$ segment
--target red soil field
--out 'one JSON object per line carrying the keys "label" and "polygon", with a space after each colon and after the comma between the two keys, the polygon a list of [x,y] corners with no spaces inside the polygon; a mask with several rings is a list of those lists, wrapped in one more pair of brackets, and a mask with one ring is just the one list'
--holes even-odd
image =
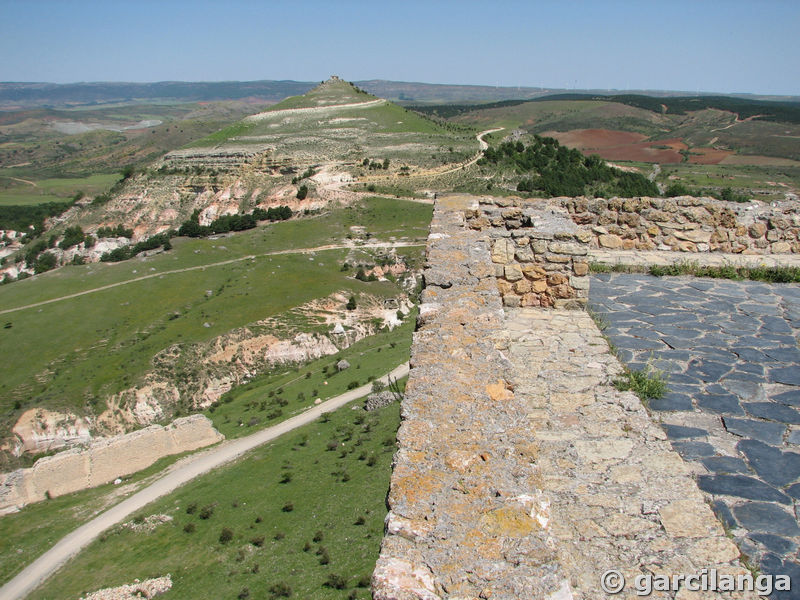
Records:
{"label": "red soil field", "polygon": [[667,164],[682,162],[682,156],[678,151],[688,148],[686,144],[678,139],[660,140],[653,142],[646,142],[646,136],[637,133],[621,131],[600,129],[582,129],[565,132],[546,132],[542,135],[553,137],[568,147],[578,149],[586,155],[596,154],[607,160],[635,161]]}
{"label": "red soil field", "polygon": [[[691,148],[692,155],[688,158],[690,163],[699,164],[705,164],[709,165],[714,164],[718,164],[724,160],[727,157],[733,154],[733,152],[725,150],[720,150],[712,148]],[[693,154],[701,154],[700,156],[696,156]]]}

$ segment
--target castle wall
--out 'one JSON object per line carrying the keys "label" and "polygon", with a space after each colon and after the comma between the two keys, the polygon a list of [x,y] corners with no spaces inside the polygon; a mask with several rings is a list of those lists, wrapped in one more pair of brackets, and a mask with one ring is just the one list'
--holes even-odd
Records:
{"label": "castle wall", "polygon": [[167,426],[155,425],[127,434],[96,440],[87,446],[74,448],[39,460],[31,467],[0,475],[0,514],[12,511],[27,504],[44,500],[47,496],[54,497],[107,483],[144,469],[163,457],[204,447],[225,439],[213,426],[211,421],[201,414],[177,419]]}
{"label": "castle wall", "polygon": [[[633,250],[667,250],[689,252],[719,252],[749,254],[779,254],[800,253],[800,213],[796,204],[781,202],[772,204],[727,202],[709,198],[700,198],[688,197],[664,198],[562,198],[546,201],[567,209],[574,222],[591,235],[589,243],[594,248]],[[523,207],[527,201],[519,201]]]}

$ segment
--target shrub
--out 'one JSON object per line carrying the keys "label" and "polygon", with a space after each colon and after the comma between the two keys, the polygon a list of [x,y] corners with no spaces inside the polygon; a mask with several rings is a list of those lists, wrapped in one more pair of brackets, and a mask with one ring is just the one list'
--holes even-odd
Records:
{"label": "shrub", "polygon": [[347,584],[346,578],[338,574],[330,573],[322,586],[327,587],[340,590],[345,588]]}
{"label": "shrub", "polygon": [[276,532],[273,537],[277,541],[279,541],[285,538],[285,533],[278,531],[280,532]]}
{"label": "shrub", "polygon": [[249,588],[245,587],[240,591],[240,592],[237,597],[240,600],[244,600],[248,598],[249,598],[250,594]]}
{"label": "shrub", "polygon": [[195,532],[196,528],[195,524],[191,522],[184,524],[183,531],[186,533],[191,533]]}
{"label": "shrub", "polygon": [[321,530],[317,530],[314,535],[312,539],[313,542],[317,543],[321,542],[324,538],[324,534]]}
{"label": "shrub", "polygon": [[667,385],[664,373],[648,365],[644,369],[638,370],[626,370],[622,378],[615,380],[614,384],[617,389],[621,391],[632,391],[646,404],[649,400],[660,398],[667,392]]}
{"label": "shrub", "polygon": [[260,547],[264,545],[265,540],[265,536],[261,535],[263,536],[258,536],[251,539],[250,542],[253,546]]}
{"label": "shrub", "polygon": [[355,389],[359,387],[359,382],[356,380],[352,380],[354,381],[349,382],[347,386],[347,389],[350,390]]}
{"label": "shrub", "polygon": [[267,589],[273,599],[278,598],[286,598],[291,597],[292,593],[293,593],[291,587],[287,584],[283,582],[278,583],[274,584]]}
{"label": "shrub", "polygon": [[354,525],[359,526],[364,525],[365,523],[365,519],[363,516],[359,516],[354,523]]}
{"label": "shrub", "polygon": [[232,540],[234,535],[233,531],[230,528],[224,527],[221,531],[219,538],[219,542],[222,544],[226,544]]}
{"label": "shrub", "polygon": [[287,502],[281,507],[282,512],[292,512],[294,509],[293,503],[289,502]]}
{"label": "shrub", "polygon": [[198,516],[200,519],[207,520],[213,515],[215,506],[212,503],[201,508]]}

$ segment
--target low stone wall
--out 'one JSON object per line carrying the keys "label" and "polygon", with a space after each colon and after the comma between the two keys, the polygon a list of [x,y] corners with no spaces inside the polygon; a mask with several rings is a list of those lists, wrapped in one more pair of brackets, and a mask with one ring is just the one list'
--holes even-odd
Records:
{"label": "low stone wall", "polygon": [[590,232],[578,229],[566,210],[540,203],[518,205],[506,198],[481,198],[478,207],[466,211],[467,223],[471,229],[486,232],[491,242],[491,257],[504,305],[511,307],[525,306],[567,308],[583,308],[588,300],[589,281],[587,257],[592,236]]}
{"label": "low stone wall", "polygon": [[697,197],[606,199],[572,198],[560,198],[549,201],[567,209],[574,222],[591,233],[592,247],[629,250],[667,250],[689,252],[724,252],[748,254],[777,254],[800,253],[800,207],[787,201],[766,205],[756,202],[744,204]]}
{"label": "low stone wall", "polygon": [[146,468],[162,457],[201,448],[225,439],[213,426],[211,421],[201,414],[177,419],[167,426],[154,425],[128,434],[97,440],[84,447],[78,447],[38,460],[31,468],[21,469],[5,474],[0,474],[0,513],[14,510],[27,504],[45,499],[104,484]]}

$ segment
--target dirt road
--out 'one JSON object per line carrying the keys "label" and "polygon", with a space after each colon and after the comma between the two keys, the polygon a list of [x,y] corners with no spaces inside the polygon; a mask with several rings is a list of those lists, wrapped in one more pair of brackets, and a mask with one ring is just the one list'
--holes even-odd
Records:
{"label": "dirt road", "polygon": [[426,242],[375,242],[358,245],[353,243],[347,244],[333,244],[310,248],[291,249],[269,252],[256,255],[249,255],[219,262],[154,273],[99,287],[13,308],[0,310],[0,315],[53,303],[101,291],[136,282],[163,276],[220,266],[262,257],[292,254],[306,254],[314,252],[338,249],[362,248],[405,247],[423,246]]}
{"label": "dirt road", "polygon": [[[299,427],[310,423],[325,413],[333,411],[369,393],[373,387],[371,383],[328,400],[274,426],[236,440],[226,441],[216,447],[198,454],[181,466],[85,524],[63,538],[0,589],[0,600],[15,600],[23,598],[107,529],[121,522],[128,516],[197,477],[234,460],[247,452]],[[379,380],[387,384],[389,378],[400,379],[409,373],[408,363],[404,363]]]}

